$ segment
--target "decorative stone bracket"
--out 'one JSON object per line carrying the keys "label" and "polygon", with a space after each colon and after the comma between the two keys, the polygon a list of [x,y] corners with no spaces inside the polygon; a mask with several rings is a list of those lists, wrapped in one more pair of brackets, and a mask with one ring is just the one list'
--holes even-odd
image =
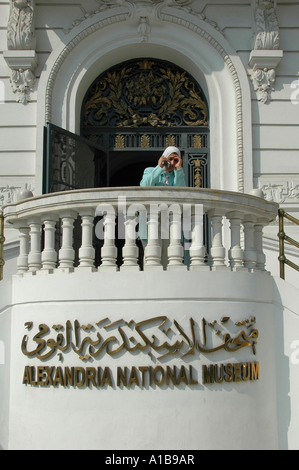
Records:
{"label": "decorative stone bracket", "polygon": [[38,62],[36,52],[33,50],[10,50],[8,51],[4,51],[4,58],[12,71],[11,76],[12,91],[17,95],[17,101],[23,104],[27,104],[30,99],[30,92],[34,91],[34,86],[36,82],[35,70],[36,70]]}
{"label": "decorative stone bracket", "polygon": [[263,50],[252,50],[250,57],[249,65],[252,69],[251,76],[254,88],[257,93],[258,100],[264,103],[268,103],[271,99],[271,93],[275,88],[276,74],[276,70],[281,61],[283,54],[283,50]]}
{"label": "decorative stone bracket", "polygon": [[17,102],[25,104],[30,100],[30,93],[33,89],[36,81],[35,71],[37,66],[37,55],[35,51],[36,43],[34,23],[35,11],[35,4],[34,0],[10,0],[10,11],[7,29],[7,44],[8,50],[3,52],[4,58],[11,70],[11,78],[12,90],[17,96]]}

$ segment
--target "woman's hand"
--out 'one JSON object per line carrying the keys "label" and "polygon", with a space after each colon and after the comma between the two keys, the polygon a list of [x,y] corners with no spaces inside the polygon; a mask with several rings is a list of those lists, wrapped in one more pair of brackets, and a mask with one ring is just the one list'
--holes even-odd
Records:
{"label": "woman's hand", "polygon": [[161,156],[158,162],[158,165],[163,168],[170,172],[176,169],[178,170],[182,168],[182,160],[177,154],[173,153],[167,158]]}

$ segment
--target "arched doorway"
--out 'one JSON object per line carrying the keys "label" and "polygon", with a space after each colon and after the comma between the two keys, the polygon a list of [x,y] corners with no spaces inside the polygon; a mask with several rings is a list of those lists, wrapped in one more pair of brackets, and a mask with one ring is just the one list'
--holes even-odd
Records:
{"label": "arched doorway", "polygon": [[100,185],[113,186],[138,186],[144,170],[148,166],[155,166],[159,157],[167,145],[174,145],[181,148],[186,179],[190,187],[209,187],[209,146],[208,105],[202,89],[190,74],[172,63],[150,58],[143,58],[125,62],[111,68],[99,76],[89,88],[84,98],[81,115],[81,136],[106,149],[105,154],[99,155],[96,165],[105,171],[105,175],[98,170]]}

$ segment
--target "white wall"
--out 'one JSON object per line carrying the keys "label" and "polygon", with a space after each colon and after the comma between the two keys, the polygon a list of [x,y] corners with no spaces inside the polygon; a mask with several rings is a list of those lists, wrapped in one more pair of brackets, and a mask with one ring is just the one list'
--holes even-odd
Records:
{"label": "white wall", "polygon": [[[278,444],[275,353],[276,346],[274,325],[273,286],[271,277],[266,274],[219,272],[181,272],[179,284],[176,272],[152,272],[137,273],[92,273],[56,274],[48,276],[45,284],[43,275],[16,278],[13,285],[12,340],[12,382],[10,414],[10,449],[117,449],[278,449]],[[24,335],[28,335],[28,353],[38,346],[32,339],[41,323],[47,324],[52,331],[44,338],[49,339],[58,336],[51,326],[77,320],[83,325],[94,325],[90,335],[96,339],[95,323],[108,317],[111,322],[122,319],[137,322],[164,315],[168,317],[173,332],[177,331],[174,326],[175,319],[190,339],[189,351],[193,340],[189,322],[192,317],[196,323],[196,336],[203,345],[202,318],[207,321],[207,348],[223,344],[223,337],[216,334],[216,330],[229,331],[233,337],[243,330],[249,335],[248,324],[236,328],[235,322],[257,317],[253,328],[259,329],[255,356],[251,346],[234,352],[222,350],[209,353],[198,353],[184,359],[181,353],[165,359],[158,358],[168,350],[164,348],[160,353],[150,349],[138,354],[120,353],[114,357],[104,354],[97,359],[83,361],[70,349],[62,354],[62,362],[57,354],[43,361],[25,356],[20,347]],[[115,378],[117,367],[162,366],[192,366],[198,385],[127,387],[119,387],[114,383],[112,388],[36,387],[22,384],[25,366],[110,367]],[[238,382],[204,385],[202,381],[202,365],[240,362],[260,362],[260,376],[258,381]],[[167,340],[173,344],[176,339],[182,341],[182,336],[168,335]],[[24,326],[26,322],[34,322],[29,332]],[[226,316],[230,317],[226,326],[219,321]],[[107,334],[119,336],[117,330],[113,328]],[[208,324],[217,319],[215,330]],[[153,331],[158,338],[161,333],[156,327]],[[163,334],[160,338],[162,342],[166,339]],[[86,335],[81,331],[81,340]]]}
{"label": "white wall", "polygon": [[[299,179],[298,162],[299,154],[298,111],[299,107],[298,64],[299,47],[298,26],[299,1],[277,1],[277,10],[279,19],[281,48],[285,53],[277,72],[277,78],[271,102],[266,105],[259,103],[250,82],[249,57],[251,46],[252,25],[251,6],[249,1],[211,1],[197,0],[192,7],[217,23],[222,33],[217,32],[235,53],[234,64],[248,76],[249,105],[245,110],[245,115],[250,121],[245,134],[247,154],[246,178],[248,187],[254,186],[263,188],[266,198],[278,202],[287,210],[298,215]],[[41,129],[44,124],[45,112],[40,111],[41,101],[44,108],[44,103],[48,70],[46,63],[53,63],[69,39],[96,19],[93,13],[99,6],[94,0],[86,0],[76,5],[70,0],[57,3],[52,7],[49,1],[40,0],[37,5],[36,25],[37,51],[39,63],[37,71],[38,87],[31,95],[31,102],[25,106],[17,103],[10,84],[10,71],[3,57],[3,51],[7,50],[6,33],[10,1],[0,0],[0,204],[14,200],[17,189],[27,185],[36,192],[40,192],[41,184],[42,140]],[[273,314],[272,296],[260,297],[256,310],[264,314],[261,318],[262,330],[270,335],[261,350],[270,362],[260,383],[254,384],[254,398],[247,396],[247,384],[240,384],[237,393],[222,392],[231,405],[235,399],[238,407],[243,407],[244,400],[257,400],[257,411],[263,404],[264,397],[273,392],[273,366],[277,366],[285,381],[278,381],[279,404],[278,415],[280,433],[279,437],[280,445],[295,448],[298,417],[298,410],[295,399],[297,387],[297,364],[289,363],[289,359],[295,351],[294,347],[298,334],[297,309],[289,304],[282,285],[278,280],[279,292],[283,300],[275,299],[276,325],[276,342],[271,343],[269,338],[274,338],[270,319]],[[21,386],[19,341],[23,334],[24,321],[34,317],[39,321],[41,313],[61,320],[59,299],[54,300],[51,290],[51,301],[42,313],[38,305],[14,307],[12,333],[16,333],[12,347],[12,353],[14,366],[12,380],[19,384],[13,394],[11,448],[23,445],[21,433],[22,428],[18,428],[18,416],[25,427],[28,417],[35,419],[40,441],[34,444],[34,434],[27,436],[27,445],[47,446],[48,435],[42,429],[43,422],[55,425],[55,419],[70,399],[65,390],[59,390],[59,401],[54,390],[35,390]],[[7,283],[1,283],[0,328],[0,339],[5,345],[5,365],[0,365],[0,386],[4,399],[1,403],[0,446],[7,448],[10,351],[10,277],[16,265],[12,258],[13,249],[6,252],[7,263],[5,270]],[[231,307],[234,315],[248,312],[247,307],[255,311],[248,299],[257,299],[256,289],[239,301],[210,304],[198,298],[190,302],[190,312],[201,313],[208,304],[211,314],[223,314]],[[277,226],[273,226],[266,233],[269,256],[268,269],[277,274]],[[169,420],[174,419],[174,408],[184,420],[193,413],[184,402],[184,413],[164,402],[165,394],[158,392],[163,404],[167,407]],[[254,440],[260,436],[260,430],[255,434],[255,424],[251,421],[254,407],[248,406],[245,422],[250,422],[250,440],[246,443],[258,446]],[[97,397],[89,404],[79,402],[93,425],[95,418],[94,409],[102,405]],[[93,321],[97,314],[99,304],[111,309],[111,303],[100,303],[97,296],[90,299],[92,307],[88,315],[89,321]],[[181,299],[177,304],[164,298],[162,305],[170,312],[180,315],[182,304]],[[127,413],[133,407],[136,395],[143,401],[143,392],[124,392],[128,403]],[[218,398],[219,392],[196,390],[200,397],[202,407],[211,396]],[[61,436],[65,438],[76,418],[68,415],[68,421],[60,428]],[[77,298],[75,305],[79,315],[84,306],[83,301],[86,291],[81,291],[81,299]],[[117,393],[113,390],[110,407],[117,406],[121,413],[121,407]],[[155,390],[148,392],[148,403],[155,410],[156,403]],[[181,52],[180,57],[183,66],[193,67],[194,63]],[[298,286],[298,275],[287,271],[288,279],[293,285]],[[70,301],[63,314],[63,318],[71,317],[74,306]],[[8,242],[17,240],[15,232],[6,228],[6,235]],[[120,61],[116,51],[112,56],[105,56],[106,63]],[[133,315],[144,309],[144,304],[139,301],[134,304]],[[35,398],[44,421],[35,418]],[[174,390],[173,396],[179,403],[183,395],[182,390]],[[156,311],[157,302],[150,302],[146,312]],[[72,390],[74,404],[83,391]],[[229,97],[221,111],[224,116],[231,103]],[[297,291],[291,290],[289,299],[297,299]],[[50,293],[41,290],[41,300],[45,300]],[[240,445],[239,436],[233,435],[235,447]],[[297,255],[290,249],[290,255],[299,264]],[[281,304],[286,305],[282,325]],[[156,52],[160,48],[158,42],[149,52]],[[54,397],[50,409],[47,401],[48,396]],[[26,401],[28,408],[21,407],[27,390]],[[299,240],[298,230],[294,230],[291,235]],[[97,280],[93,287],[92,294],[99,289]],[[36,278],[33,282],[43,284],[43,278]],[[131,314],[127,298],[125,312]],[[221,94],[221,87],[215,85],[214,91]],[[72,447],[73,438],[63,443]],[[151,445],[149,425],[147,429],[149,439],[146,444]],[[220,157],[215,148],[212,159]],[[28,289],[30,303],[33,283]],[[94,440],[87,442],[96,447],[99,443]],[[267,411],[272,416],[272,401]],[[92,391],[85,389],[84,394],[91,395]],[[136,38],[136,25],[131,29]],[[272,362],[276,350],[277,363]],[[219,140],[222,144],[223,134],[219,133]],[[82,21],[87,11],[89,19]],[[252,147],[253,151],[248,158],[248,150]],[[180,436],[174,433],[172,437],[177,440]],[[119,423],[112,422],[114,430]],[[119,430],[119,437],[123,440],[123,434]],[[276,445],[274,436],[270,444]],[[193,290],[199,290],[197,282]],[[211,284],[215,290],[214,277]],[[132,414],[123,415],[129,419]],[[73,89],[73,97],[78,87]],[[77,27],[71,26],[76,21]],[[146,443],[139,441],[140,446]]]}
{"label": "white wall", "polygon": [[9,435],[8,437],[9,421],[10,388],[10,364],[11,366],[10,358],[11,336],[11,295],[12,291],[11,284],[11,278],[10,280],[2,281],[0,289],[1,294],[0,307],[0,450],[8,448]]}

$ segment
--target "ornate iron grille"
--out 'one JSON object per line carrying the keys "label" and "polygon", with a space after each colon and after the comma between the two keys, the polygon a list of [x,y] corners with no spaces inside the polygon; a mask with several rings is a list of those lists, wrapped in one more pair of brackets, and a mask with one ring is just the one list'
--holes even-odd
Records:
{"label": "ornate iron grille", "polygon": [[92,85],[85,99],[83,109],[83,119],[84,127],[92,126],[107,127],[138,127],[145,126],[157,127],[208,126],[208,107],[202,91],[196,81],[186,72],[173,64],[163,61],[151,59],[141,59],[121,64],[105,72]]}
{"label": "ornate iron grille", "polygon": [[[83,103],[81,121],[81,134],[95,144],[105,147],[113,156],[113,152],[124,152],[121,158],[126,158],[126,152],[130,152],[130,156],[136,151],[136,158],[141,160],[147,151],[157,151],[157,158],[166,146],[173,145],[179,147],[184,155],[184,169],[188,185],[192,187],[209,187],[209,143],[208,106],[204,95],[196,80],[184,70],[169,62],[148,58],[144,58],[119,64],[105,72],[96,79],[89,89]],[[107,185],[111,183],[108,174]]]}

